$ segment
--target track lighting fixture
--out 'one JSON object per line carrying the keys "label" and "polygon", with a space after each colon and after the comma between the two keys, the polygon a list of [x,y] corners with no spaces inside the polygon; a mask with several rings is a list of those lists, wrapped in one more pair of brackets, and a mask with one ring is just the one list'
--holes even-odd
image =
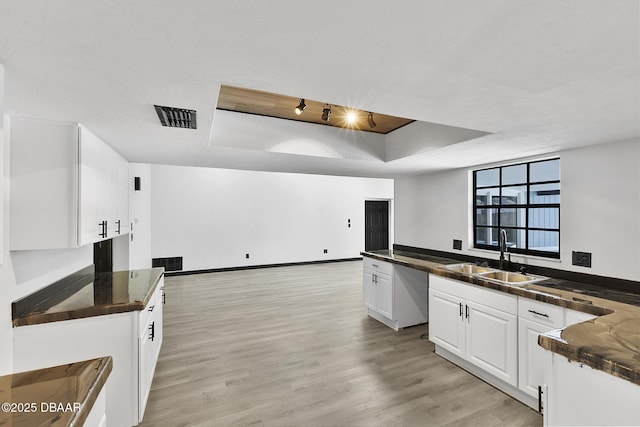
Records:
{"label": "track lighting fixture", "polygon": [[304,111],[306,107],[305,100],[301,98],[299,103],[295,108],[295,110],[294,110],[297,115],[301,115],[303,111]]}
{"label": "track lighting fixture", "polygon": [[367,117],[368,124],[370,128],[375,128],[376,126],[376,124],[373,118],[373,113],[371,112],[368,113],[368,119]]}
{"label": "track lighting fixture", "polygon": [[324,121],[329,121],[329,120],[331,113],[331,107],[329,104],[325,104],[323,108],[323,110],[321,118]]}

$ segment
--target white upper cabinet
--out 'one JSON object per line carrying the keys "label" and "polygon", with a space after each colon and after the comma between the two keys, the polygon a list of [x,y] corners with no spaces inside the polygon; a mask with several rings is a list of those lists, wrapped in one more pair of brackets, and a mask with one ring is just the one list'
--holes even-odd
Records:
{"label": "white upper cabinet", "polygon": [[127,233],[129,229],[128,201],[129,175],[128,162],[85,127],[79,126],[79,162],[80,166],[79,187],[79,220],[80,224],[78,238],[80,246]]}
{"label": "white upper cabinet", "polygon": [[[10,250],[23,250],[72,248],[117,236],[118,224],[120,220],[120,234],[128,233],[128,163],[107,144],[85,128],[75,123],[65,123],[23,118],[11,118],[10,137],[10,231]],[[127,183],[118,185],[120,179]]]}

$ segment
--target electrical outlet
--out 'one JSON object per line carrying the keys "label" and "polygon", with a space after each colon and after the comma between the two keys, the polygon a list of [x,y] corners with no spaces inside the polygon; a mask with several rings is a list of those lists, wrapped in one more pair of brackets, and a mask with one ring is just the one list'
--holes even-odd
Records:
{"label": "electrical outlet", "polygon": [[580,266],[585,267],[591,268],[591,260],[592,254],[589,252],[584,252],[572,251],[572,265]]}
{"label": "electrical outlet", "polygon": [[250,257],[248,253],[246,254],[245,255],[246,259],[249,259]]}
{"label": "electrical outlet", "polygon": [[462,250],[462,240],[454,239],[453,242],[453,249],[456,250]]}
{"label": "electrical outlet", "polygon": [[327,254],[329,252],[327,251],[329,250],[325,249],[323,250],[324,254]]}

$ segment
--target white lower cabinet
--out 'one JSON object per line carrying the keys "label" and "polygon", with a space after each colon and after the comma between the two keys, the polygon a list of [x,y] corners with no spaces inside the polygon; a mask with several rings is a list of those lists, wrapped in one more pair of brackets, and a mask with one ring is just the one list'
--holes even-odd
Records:
{"label": "white lower cabinet", "polygon": [[162,282],[158,288],[152,299],[148,304],[145,312],[140,313],[142,317],[139,323],[140,328],[138,336],[138,346],[139,350],[138,365],[138,396],[139,408],[138,413],[139,421],[142,421],[148,399],[153,378],[163,338],[163,320],[162,313],[164,300],[163,295]]}
{"label": "white lower cabinet", "polygon": [[544,385],[544,366],[547,350],[538,345],[538,338],[540,334],[594,318],[595,316],[539,301],[533,300],[519,296],[518,309],[519,322],[518,341],[518,354],[519,360],[518,377],[519,389],[529,397],[520,400],[534,408],[540,410],[544,407],[539,400],[539,387]]}
{"label": "white lower cabinet", "polygon": [[463,298],[444,292],[434,289],[434,281],[437,286],[438,279],[430,275],[429,302],[429,339],[437,345],[462,358],[465,358],[465,349],[466,325],[463,320],[465,301]]}
{"label": "white lower cabinet", "polygon": [[538,335],[564,326],[564,308],[525,298],[519,298],[519,340],[518,344],[519,364],[519,389],[531,397],[527,403],[533,407],[538,406],[538,387],[542,385],[544,380],[544,357],[545,349],[538,345]]}
{"label": "white lower cabinet", "polygon": [[640,420],[640,386],[631,382],[589,367],[578,362],[570,362],[565,356],[545,350],[544,359],[545,375],[544,426],[640,426]]}
{"label": "white lower cabinet", "polygon": [[427,273],[418,270],[396,265],[375,259],[364,257],[363,266],[363,303],[368,309],[369,315],[396,330],[406,327],[424,323],[427,321]]}
{"label": "white lower cabinet", "polygon": [[14,372],[20,372],[100,357],[109,356],[113,357],[113,368],[106,385],[106,417],[109,426],[135,426],[142,420],[162,340],[162,290],[164,277],[162,277],[153,295],[144,310],[54,322],[14,328]]}
{"label": "white lower cabinet", "polygon": [[430,274],[429,279],[429,338],[436,346],[437,353],[467,368],[469,364],[479,368],[492,377],[512,386],[517,387],[517,297],[503,293]]}

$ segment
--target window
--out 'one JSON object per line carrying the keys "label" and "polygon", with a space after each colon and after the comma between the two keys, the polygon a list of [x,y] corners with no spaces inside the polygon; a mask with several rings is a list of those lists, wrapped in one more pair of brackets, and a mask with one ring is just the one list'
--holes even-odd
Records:
{"label": "window", "polygon": [[560,258],[560,159],[553,159],[498,167],[474,171],[473,178],[474,203],[473,210],[474,248],[499,250],[499,232],[503,227],[507,233],[507,245],[509,252],[555,258]]}

